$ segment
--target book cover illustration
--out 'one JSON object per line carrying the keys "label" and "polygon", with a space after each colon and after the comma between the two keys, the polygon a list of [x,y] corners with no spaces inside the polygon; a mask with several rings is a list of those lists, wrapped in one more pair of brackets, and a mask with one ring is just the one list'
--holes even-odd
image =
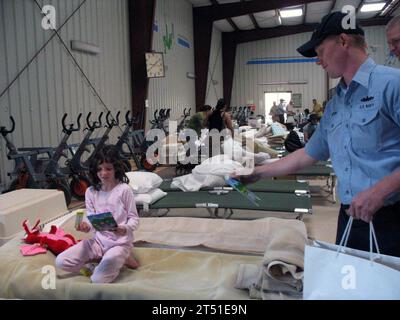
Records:
{"label": "book cover illustration", "polygon": [[255,194],[255,193],[251,191],[244,185],[239,181],[228,176],[225,178],[226,183],[231,186],[240,193],[244,196],[251,202],[255,205],[258,206],[259,206],[258,201],[262,200]]}
{"label": "book cover illustration", "polygon": [[86,216],[94,228],[98,231],[112,231],[116,229],[118,225],[117,224],[111,212],[104,212],[106,213],[102,213],[90,215]]}

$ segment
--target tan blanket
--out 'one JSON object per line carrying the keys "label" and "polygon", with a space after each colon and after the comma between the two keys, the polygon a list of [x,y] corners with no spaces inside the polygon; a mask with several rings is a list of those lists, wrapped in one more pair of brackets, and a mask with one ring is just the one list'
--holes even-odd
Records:
{"label": "tan blanket", "polygon": [[147,248],[134,248],[134,254],[141,266],[138,270],[133,270],[124,268],[113,284],[91,284],[89,278],[78,274],[70,274],[60,271],[54,280],[55,288],[52,287],[52,278],[55,256],[50,253],[29,257],[23,257],[19,251],[21,233],[19,238],[15,238],[0,248],[0,298],[41,299],[182,299],[249,299],[247,291],[234,288],[237,271],[240,264],[255,264],[260,263],[262,257],[179,250]]}
{"label": "tan blanket", "polygon": [[273,238],[271,234],[282,234],[298,233],[306,236],[306,229],[303,222],[296,220],[273,218],[267,218],[249,221],[214,219],[184,218],[169,217],[165,218],[145,218],[141,219],[139,229],[134,233],[135,242],[142,241],[152,243],[183,247],[200,246],[220,250],[247,253],[263,254]]}
{"label": "tan blanket", "polygon": [[[271,246],[271,241],[283,241],[284,245],[288,240],[284,238],[293,234],[298,234],[305,238],[307,237],[305,224],[301,221],[292,219],[266,218],[248,221],[216,219],[178,217],[164,217],[162,218],[141,218],[138,229],[134,233],[134,243],[143,242],[172,246],[187,247],[192,247],[201,246],[221,251],[225,251],[241,253],[251,253],[263,255],[267,248]],[[84,234],[76,232],[73,227],[74,219],[71,218],[61,226],[65,231],[81,238]],[[274,243],[271,247],[275,247]]]}

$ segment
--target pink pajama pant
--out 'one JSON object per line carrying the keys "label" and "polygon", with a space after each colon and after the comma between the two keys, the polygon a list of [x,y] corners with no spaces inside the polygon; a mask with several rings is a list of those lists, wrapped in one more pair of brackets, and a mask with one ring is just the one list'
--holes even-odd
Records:
{"label": "pink pajama pant", "polygon": [[55,262],[57,268],[61,269],[68,272],[79,272],[82,267],[87,263],[95,260],[102,259],[95,269],[90,279],[91,279],[92,283],[111,283],[119,274],[120,270],[124,265],[127,259],[131,255],[132,246],[127,245],[125,246],[115,246],[108,248],[106,248],[100,243],[94,239],[90,239],[82,241],[58,255]]}

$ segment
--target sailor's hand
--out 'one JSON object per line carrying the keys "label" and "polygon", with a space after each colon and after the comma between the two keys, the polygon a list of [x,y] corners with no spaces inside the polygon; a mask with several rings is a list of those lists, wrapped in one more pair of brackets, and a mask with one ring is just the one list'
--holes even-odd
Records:
{"label": "sailor's hand", "polygon": [[230,177],[239,180],[241,183],[246,184],[251,184],[257,182],[261,177],[261,176],[256,169],[254,169],[246,171],[242,169],[243,170],[232,172],[234,173],[230,175]]}
{"label": "sailor's hand", "polygon": [[361,192],[354,197],[351,203],[349,209],[347,213],[355,219],[359,219],[364,221],[368,223],[372,220],[373,216],[379,209],[383,207],[384,203],[384,197],[380,194],[379,190],[374,190],[376,188],[372,187],[362,192]]}

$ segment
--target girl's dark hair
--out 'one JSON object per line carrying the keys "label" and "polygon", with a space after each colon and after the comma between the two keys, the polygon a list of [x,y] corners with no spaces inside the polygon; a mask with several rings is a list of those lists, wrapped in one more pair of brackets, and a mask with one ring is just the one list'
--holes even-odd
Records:
{"label": "girl's dark hair", "polygon": [[125,173],[126,169],[126,166],[123,161],[120,155],[118,148],[113,145],[106,145],[100,149],[90,161],[89,170],[89,177],[95,190],[99,191],[101,188],[101,182],[97,174],[99,165],[106,162],[112,164],[114,168],[115,172],[115,178],[121,182],[129,183],[129,180]]}
{"label": "girl's dark hair", "polygon": [[215,109],[219,111],[223,109],[224,108],[226,104],[225,105],[225,100],[222,98],[218,100],[216,105]]}

